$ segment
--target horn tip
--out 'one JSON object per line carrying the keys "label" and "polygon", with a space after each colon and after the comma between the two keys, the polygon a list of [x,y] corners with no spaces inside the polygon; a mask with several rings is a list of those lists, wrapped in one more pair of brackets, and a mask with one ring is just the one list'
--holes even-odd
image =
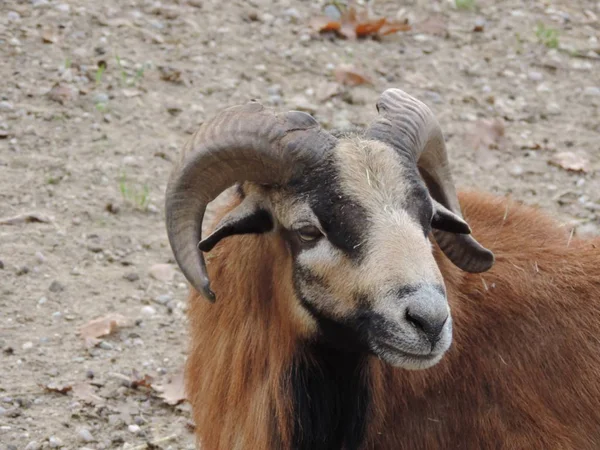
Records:
{"label": "horn tip", "polygon": [[210,303],[214,304],[216,301],[216,297],[215,293],[211,290],[210,285],[210,284],[207,280],[201,287],[200,292]]}

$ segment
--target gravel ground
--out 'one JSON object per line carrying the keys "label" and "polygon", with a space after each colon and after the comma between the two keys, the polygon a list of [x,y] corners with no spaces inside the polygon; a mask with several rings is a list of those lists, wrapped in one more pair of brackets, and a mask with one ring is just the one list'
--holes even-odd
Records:
{"label": "gravel ground", "polygon": [[[414,29],[377,40],[346,40],[314,33],[308,22],[321,13],[321,1],[250,1],[182,0],[178,1],[108,0],[102,1],[2,0],[0,7],[0,328],[0,449],[66,448],[71,449],[193,449],[194,442],[188,404],[176,402],[177,376],[186,357],[185,280],[173,262],[164,227],[163,194],[171,165],[182,144],[203,120],[222,108],[254,98],[281,109],[300,109],[310,112],[327,127],[363,126],[375,116],[375,99],[384,88],[399,87],[422,99],[434,110],[446,134],[456,180],[462,188],[480,188],[546,208],[579,234],[598,234],[600,226],[600,3],[593,1],[460,1],[475,9],[457,9],[453,1],[371,1],[374,15],[408,20]],[[96,318],[113,317],[117,330],[96,340],[80,336],[79,329]],[[372,82],[352,87],[336,82],[335,71],[349,65]]]}

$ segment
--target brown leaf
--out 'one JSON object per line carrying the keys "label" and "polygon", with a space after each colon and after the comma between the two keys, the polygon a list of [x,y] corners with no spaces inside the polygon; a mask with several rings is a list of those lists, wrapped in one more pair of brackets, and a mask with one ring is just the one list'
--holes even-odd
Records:
{"label": "brown leaf", "polygon": [[402,23],[388,22],[379,30],[378,35],[380,36],[384,36],[395,33],[400,32],[404,32],[409,31],[413,28],[407,23]]}
{"label": "brown leaf", "polygon": [[175,374],[168,383],[160,386],[154,386],[155,390],[160,393],[160,397],[169,405],[176,405],[186,400],[185,388],[184,379],[184,374],[183,370],[181,370]]}
{"label": "brown leaf", "polygon": [[66,394],[68,392],[72,390],[72,386],[68,384],[62,384],[50,383],[47,385],[43,386],[44,389],[49,392],[53,392],[62,394]]}
{"label": "brown leaf", "polygon": [[76,383],[72,387],[73,396],[77,399],[85,403],[92,404],[98,406],[105,405],[105,400],[97,395],[96,394],[94,388],[90,385],[86,383]]}
{"label": "brown leaf", "polygon": [[88,346],[92,346],[96,345],[100,342],[97,338],[111,334],[121,327],[131,326],[131,321],[125,317],[119,314],[114,313],[103,317],[92,320],[85,325],[79,328],[80,335],[84,338]]}
{"label": "brown leaf", "polygon": [[332,31],[335,32],[339,31],[341,27],[341,23],[339,21],[335,21],[330,18],[326,16],[319,16],[310,20],[310,27],[319,32],[328,32]]}
{"label": "brown leaf", "polygon": [[355,27],[355,32],[358,37],[366,37],[373,34],[377,34],[382,27],[386,24],[386,18],[379,18],[381,19],[370,20],[364,21],[366,22],[357,23]]}
{"label": "brown leaf", "polygon": [[389,22],[385,17],[370,17],[368,9],[364,8],[358,9],[353,6],[351,6],[339,12],[339,18],[325,15],[316,17],[310,21],[310,27],[319,32],[333,32],[342,37],[352,40],[358,38],[375,37],[379,37],[402,31],[407,31],[412,28],[406,23]]}
{"label": "brown leaf", "polygon": [[499,119],[485,119],[475,122],[475,123],[467,138],[467,140],[472,148],[477,150],[486,149],[499,149],[503,144],[505,131],[504,122]]}
{"label": "brown leaf", "polygon": [[569,151],[557,153],[554,157],[549,160],[549,164],[559,167],[568,171],[579,172],[588,172],[589,160],[585,154],[581,153],[577,153]]}
{"label": "brown leaf", "polygon": [[152,388],[152,384],[154,379],[151,375],[146,374],[142,377],[134,368],[132,375],[131,388],[136,389],[139,387]]}
{"label": "brown leaf", "polygon": [[355,86],[365,84],[373,84],[369,77],[353,66],[345,64],[339,66],[335,69],[334,74],[336,81],[341,84],[349,86]]}
{"label": "brown leaf", "polygon": [[441,36],[448,36],[448,29],[446,21],[442,17],[438,16],[433,16],[426,19],[419,23],[415,24],[413,28],[415,32]]}

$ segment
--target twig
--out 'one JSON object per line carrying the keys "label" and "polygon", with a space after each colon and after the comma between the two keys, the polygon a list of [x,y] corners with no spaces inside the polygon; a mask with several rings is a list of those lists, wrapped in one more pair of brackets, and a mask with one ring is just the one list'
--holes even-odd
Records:
{"label": "twig", "polygon": [[151,442],[148,442],[131,448],[130,450],[144,450],[149,448],[149,445],[154,446],[158,445],[165,442],[176,439],[177,435],[175,433],[174,435],[170,435],[165,437],[159,438]]}
{"label": "twig", "polygon": [[25,213],[19,214],[15,216],[3,218],[0,219],[0,225],[15,225],[23,223],[30,223],[34,222],[45,223],[51,223],[52,221],[49,217],[41,213],[35,212]]}

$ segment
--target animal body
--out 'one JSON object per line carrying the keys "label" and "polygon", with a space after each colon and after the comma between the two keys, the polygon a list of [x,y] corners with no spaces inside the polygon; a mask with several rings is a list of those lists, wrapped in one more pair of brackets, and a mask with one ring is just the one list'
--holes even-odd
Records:
{"label": "animal body", "polygon": [[[600,240],[579,240],[546,215],[509,200],[475,192],[456,194],[441,129],[427,106],[399,89],[385,90],[377,104],[379,116],[362,134],[337,138],[319,127],[315,119],[301,112],[275,113],[254,102],[227,109],[203,125],[187,145],[168,185],[166,205],[168,234],[176,260],[192,286],[189,310],[191,341],[186,371],[187,394],[193,408],[198,442],[203,450],[281,450],[599,449],[600,440]],[[208,236],[202,236],[201,227],[207,204],[228,186],[239,185],[232,201],[219,212]]]}

